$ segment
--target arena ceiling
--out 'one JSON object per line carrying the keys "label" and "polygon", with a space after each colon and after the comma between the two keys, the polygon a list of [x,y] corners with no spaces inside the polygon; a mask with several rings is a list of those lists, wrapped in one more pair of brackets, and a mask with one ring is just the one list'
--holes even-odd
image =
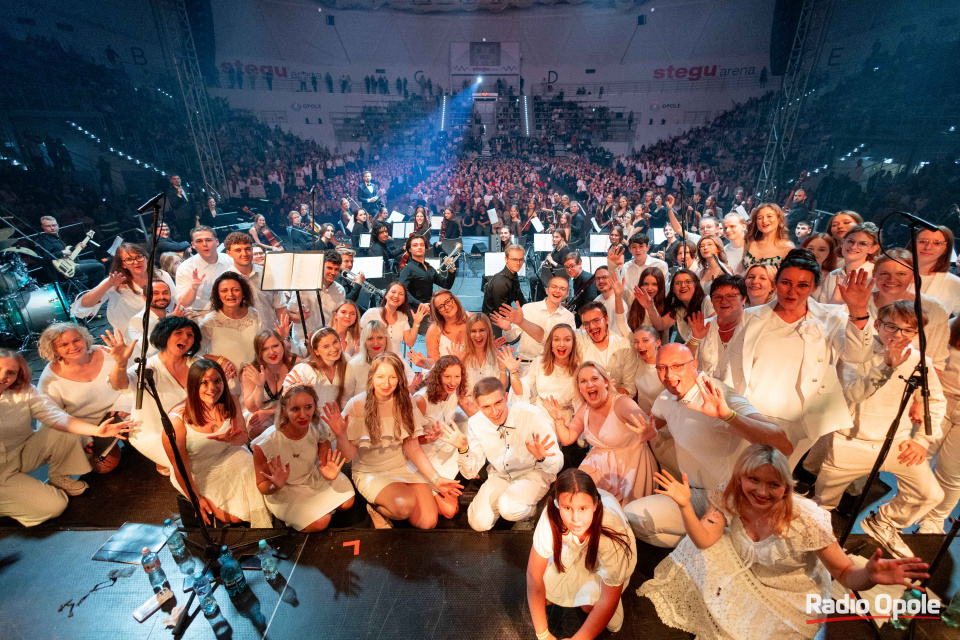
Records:
{"label": "arena ceiling", "polygon": [[577,5],[587,4],[607,8],[613,8],[628,11],[647,3],[650,0],[319,0],[320,5],[327,8],[341,10],[355,10],[387,8],[418,13],[466,11],[478,11],[499,12],[508,9],[521,9],[539,5],[554,5],[558,4]]}

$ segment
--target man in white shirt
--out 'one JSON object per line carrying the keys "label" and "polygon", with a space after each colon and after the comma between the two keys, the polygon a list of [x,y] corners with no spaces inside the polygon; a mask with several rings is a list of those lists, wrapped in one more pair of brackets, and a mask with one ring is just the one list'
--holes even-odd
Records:
{"label": "man in white shirt", "polygon": [[628,337],[633,340],[626,322],[626,309],[623,298],[624,288],[622,280],[606,266],[599,266],[595,272],[595,285],[599,294],[594,300],[603,304],[607,311],[608,318],[613,318],[612,332],[622,337]]}
{"label": "man in white shirt", "polygon": [[462,434],[455,444],[459,449],[458,466],[461,473],[467,480],[476,477],[485,461],[489,478],[482,485],[468,508],[468,522],[475,531],[489,531],[500,517],[514,522],[531,518],[536,512],[538,502],[547,492],[563,465],[563,457],[549,416],[543,408],[524,403],[507,403],[507,393],[497,378],[484,378],[478,382],[472,392],[480,411],[469,418],[465,449]]}
{"label": "man in white shirt", "polygon": [[608,329],[609,321],[606,308],[601,302],[592,301],[580,308],[581,327],[577,332],[577,349],[581,362],[591,361],[601,365],[614,380],[618,391],[632,397],[636,394],[635,379],[638,358],[632,346],[632,336],[628,339],[612,333]]}
{"label": "man in white shirt", "polygon": [[[696,361],[687,346],[671,343],[661,347],[657,354],[657,374],[666,389],[655,401],[649,418],[657,431],[667,426],[675,444],[677,463],[682,474],[687,474],[691,492],[691,503],[698,517],[703,517],[709,505],[708,492],[730,478],[733,465],[741,451],[752,443],[767,444],[789,454],[793,449],[786,435],[775,423],[758,413],[746,399],[725,385],[698,372]],[[676,546],[686,534],[680,509],[668,496],[651,495],[629,503],[623,508],[637,538],[656,546],[671,548]]]}
{"label": "man in white shirt", "polygon": [[203,312],[210,309],[210,299],[213,283],[219,275],[233,268],[233,259],[226,255],[217,252],[218,243],[216,234],[209,226],[196,226],[190,233],[191,243],[195,255],[182,262],[176,271],[176,291],[178,304],[188,311]]}
{"label": "man in white shirt", "polygon": [[231,270],[241,275],[250,287],[254,301],[253,307],[258,311],[263,327],[273,328],[278,321],[278,307],[283,307],[276,302],[281,297],[281,292],[265,292],[260,289],[262,278],[262,267],[253,263],[252,258],[252,238],[248,233],[239,231],[230,233],[225,239],[224,243],[225,253],[234,261]]}
{"label": "man in white shirt", "polygon": [[[294,292],[286,308],[291,320],[294,344],[305,345],[311,334],[321,328],[327,326],[337,307],[346,300],[345,290],[336,280],[339,274],[343,259],[336,250],[329,250],[324,253],[323,278],[320,289]],[[305,318],[301,322],[297,292],[304,310]],[[303,332],[304,324],[306,325],[306,336]]]}
{"label": "man in white shirt", "polygon": [[[147,311],[146,307],[130,319],[127,331],[131,345],[134,341],[148,340],[153,327],[162,319],[167,316],[167,309],[171,301],[171,291],[166,282],[158,278],[153,281],[153,291],[149,309],[150,313],[146,334],[143,330],[143,321],[144,315]],[[148,343],[146,355],[149,357],[159,352],[152,344]],[[170,315],[182,315],[183,311],[179,304]],[[142,341],[135,346],[134,353],[139,355],[142,344]],[[143,297],[145,298],[145,291]]]}
{"label": "man in white shirt", "polygon": [[[649,256],[650,241],[648,235],[641,233],[635,233],[628,239],[628,249],[633,257],[632,261],[626,264],[623,269],[623,284],[627,297],[627,302],[631,301],[633,288],[639,285],[640,274],[648,267],[654,266],[660,269],[665,279],[669,279],[668,266],[665,261]],[[616,269],[612,254],[608,251],[608,265],[612,269]],[[616,246],[611,248],[616,251]]]}
{"label": "man in white shirt", "polygon": [[575,319],[572,312],[561,305],[569,293],[568,279],[557,276],[550,280],[547,287],[547,297],[541,301],[512,306],[502,305],[500,312],[491,314],[490,320],[503,331],[503,336],[509,344],[519,340],[517,351],[520,358],[519,376],[525,375],[532,361],[543,353],[543,341],[556,324],[568,324],[571,328],[575,328]]}

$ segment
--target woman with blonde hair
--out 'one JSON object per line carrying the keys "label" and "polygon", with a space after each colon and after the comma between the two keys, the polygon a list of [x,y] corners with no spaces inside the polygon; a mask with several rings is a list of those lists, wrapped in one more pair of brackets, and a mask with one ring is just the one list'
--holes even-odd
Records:
{"label": "woman with blonde hair", "polygon": [[[371,320],[363,323],[359,341],[359,349],[357,354],[349,360],[344,397],[349,398],[363,391],[371,364],[376,357],[390,351],[390,341],[388,329],[383,323],[377,320]],[[414,373],[407,363],[404,363],[407,381],[411,382],[414,378]]]}
{"label": "woman with blonde hair", "polygon": [[336,331],[328,326],[313,332],[309,342],[310,358],[294,365],[284,380],[284,387],[300,384],[308,384],[313,385],[320,402],[342,402],[347,397],[345,393],[346,382],[349,377],[348,369],[349,365],[348,360],[343,351],[341,341]]}
{"label": "woman with blonde hair", "polygon": [[328,325],[335,330],[340,338],[346,354],[351,357],[358,353],[361,329],[359,320],[360,316],[358,306],[354,301],[346,300],[338,305],[331,316]]}
{"label": "woman with blonde hair", "polygon": [[297,385],[285,390],[277,403],[275,425],[268,428],[252,444],[253,457],[257,475],[258,487],[270,512],[290,527],[305,533],[320,531],[328,527],[333,511],[349,509],[354,504],[354,490],[350,481],[340,471],[345,461],[339,451],[334,452],[331,443],[334,439],[332,432],[321,422],[316,391],[309,385]]}
{"label": "woman with blonde hair", "polygon": [[777,267],[786,255],[794,246],[789,239],[789,230],[787,226],[785,213],[780,206],[774,203],[762,203],[751,213],[747,226],[744,249],[743,262],[744,269],[748,268],[754,264],[766,264]]}
{"label": "woman with blonde hair", "polygon": [[[430,529],[436,527],[438,512],[431,486],[445,496],[459,496],[463,487],[454,480],[442,477],[427,458],[419,443],[424,419],[414,404],[404,380],[404,365],[397,355],[388,352],[373,360],[366,382],[366,391],[350,399],[341,413],[338,403],[328,402],[323,406],[322,419],[335,434],[339,451],[351,465],[354,485],[368,502],[368,510],[377,528],[390,528],[389,520],[408,520],[415,528]],[[411,472],[406,465],[411,461],[419,473]]]}
{"label": "woman with blonde hair", "polygon": [[815,293],[815,298],[818,302],[833,304],[844,304],[836,289],[836,285],[856,270],[863,270],[869,275],[873,274],[874,262],[880,250],[880,236],[878,227],[870,222],[855,225],[848,230],[841,242],[842,266],[828,272],[824,271],[821,285]]}
{"label": "woman with blonde hair", "polygon": [[601,365],[588,361],[578,366],[575,377],[575,392],[580,405],[572,421],[567,421],[554,398],[547,401],[545,407],[553,420],[559,444],[565,446],[577,441],[581,434],[592,448],[578,468],[589,474],[600,488],[610,493],[622,505],[652,494],[657,463],[648,444],[656,435],[656,429],[648,423],[639,406],[630,398],[616,392],[614,381]]}
{"label": "woman with blonde hair", "polygon": [[769,445],[752,444],[737,459],[729,482],[710,491],[710,506],[703,518],[698,519],[690,502],[691,491],[685,473],[679,481],[667,472],[656,474],[657,493],[671,497],[680,507],[687,536],[655,570],[654,578],[642,584],[637,593],[652,600],[663,623],[694,634],[703,639],[792,637],[813,638],[820,631],[820,624],[812,624],[806,610],[809,593],[831,598],[831,576],[849,590],[864,591],[878,584],[913,586],[910,581],[925,578],[928,566],[918,558],[882,559],[882,549],[877,550],[864,567],[857,568],[841,549],[834,536],[829,513],[819,508],[814,502],[793,493],[793,480],[786,456]]}
{"label": "woman with blonde hair", "polygon": [[424,317],[430,312],[430,305],[421,304],[415,312],[411,309],[407,292],[403,284],[394,281],[386,289],[379,306],[369,308],[360,319],[361,327],[372,321],[381,321],[387,329],[389,341],[388,349],[399,356],[403,354],[402,350],[404,343],[408,349],[413,347],[417,339],[419,329]]}
{"label": "woman with blonde hair", "polygon": [[485,313],[474,313],[469,316],[466,323],[467,331],[467,339],[460,354],[454,352],[449,355],[459,355],[464,367],[464,374],[470,391],[479,380],[488,377],[497,377],[506,388],[507,382],[507,369],[497,350],[491,321]]}
{"label": "woman with blonde hair", "polygon": [[571,420],[579,404],[575,392],[575,375],[580,362],[577,346],[576,330],[568,324],[561,323],[554,326],[547,335],[544,341],[545,348],[542,354],[536,357],[523,377],[518,376],[520,360],[516,356],[506,360],[507,367],[510,372],[510,380],[511,400],[516,399],[546,408],[546,403],[551,399],[556,401],[567,422]]}
{"label": "woman with blonde hair", "polygon": [[279,333],[274,330],[260,331],[255,337],[253,343],[255,356],[252,361],[244,366],[242,373],[242,402],[246,415],[248,433],[252,439],[256,437],[267,427],[273,424],[276,403],[281,398],[284,387],[284,380],[297,361],[297,356],[292,353],[288,342],[283,340]]}
{"label": "woman with blonde hair", "polygon": [[745,270],[744,275],[748,298],[745,307],[753,307],[769,303],[776,298],[776,277],[777,269],[769,265],[755,264]]}

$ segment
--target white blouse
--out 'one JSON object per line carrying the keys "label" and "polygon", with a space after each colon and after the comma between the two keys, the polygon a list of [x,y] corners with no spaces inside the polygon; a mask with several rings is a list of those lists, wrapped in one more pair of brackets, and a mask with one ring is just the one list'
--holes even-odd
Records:
{"label": "white blouse", "polygon": [[380,307],[372,307],[365,312],[360,319],[360,324],[361,328],[369,321],[375,320],[383,323],[387,328],[389,347],[390,351],[401,357],[403,356],[403,349],[404,333],[411,328],[409,318],[403,313],[398,311],[397,316],[397,322],[388,326],[383,316],[383,309]]}
{"label": "white blouse", "polygon": [[94,380],[87,382],[74,381],[61,376],[53,371],[52,363],[48,363],[41,374],[38,385],[40,391],[71,416],[92,424],[99,424],[105,414],[111,411],[129,412],[131,408],[131,398],[120,391],[113,389],[109,383],[109,375],[115,363],[100,347],[94,347],[103,353],[103,361],[99,372]]}
{"label": "white blouse", "polygon": [[[81,303],[82,295],[77,297],[71,307],[71,313],[78,318],[88,318],[93,317],[105,302],[107,306],[106,313],[107,319],[114,331],[122,333],[126,341],[129,342],[128,326],[131,318],[145,308],[145,303],[142,293],[134,291],[124,284],[119,287],[110,287],[104,295],[100,302],[90,307],[84,307]],[[164,271],[159,269],[154,273],[168,285],[171,296],[171,301],[167,311],[172,311],[176,305],[176,290],[172,278]]]}
{"label": "white blouse", "polygon": [[34,386],[30,385],[20,391],[4,390],[0,396],[0,464],[3,464],[19,456],[19,449],[34,433],[31,420],[35,419],[45,425],[66,426],[69,417],[47,397],[42,395]]}
{"label": "white blouse", "polygon": [[201,352],[205,354],[212,354],[225,357],[234,364],[238,371],[246,364],[252,362],[255,356],[254,339],[262,328],[259,314],[255,308],[247,308],[247,313],[243,318],[231,319],[219,311],[210,313],[200,320],[199,324],[202,336]]}

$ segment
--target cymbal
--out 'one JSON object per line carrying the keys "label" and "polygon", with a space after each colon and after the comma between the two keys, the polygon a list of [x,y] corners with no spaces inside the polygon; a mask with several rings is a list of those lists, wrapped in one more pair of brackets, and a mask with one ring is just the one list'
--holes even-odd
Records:
{"label": "cymbal", "polygon": [[39,255],[30,249],[21,247],[10,247],[0,250],[0,253],[10,252],[21,253],[35,258],[39,258]]}
{"label": "cymbal", "polygon": [[11,237],[14,233],[14,228],[5,228],[0,230],[0,241],[5,240]]}

